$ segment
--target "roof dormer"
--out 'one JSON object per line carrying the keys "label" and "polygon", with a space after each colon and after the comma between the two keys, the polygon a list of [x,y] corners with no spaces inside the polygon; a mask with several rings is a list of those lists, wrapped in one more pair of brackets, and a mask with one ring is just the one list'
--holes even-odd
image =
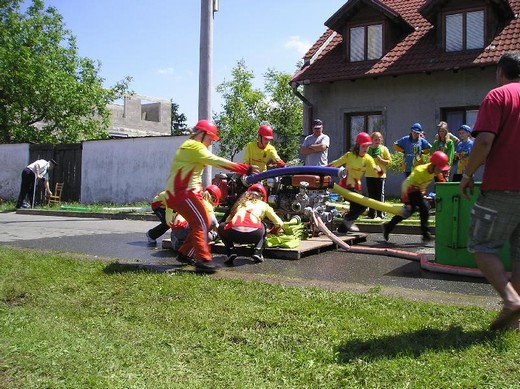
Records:
{"label": "roof dormer", "polygon": [[419,9],[419,13],[435,27],[437,47],[441,47],[446,53],[484,49],[500,32],[505,25],[515,17],[508,0],[429,0]]}
{"label": "roof dormer", "polygon": [[413,31],[413,27],[402,18],[400,14],[378,0],[350,0],[325,22],[326,26],[342,35],[343,39],[343,55],[348,62],[373,61],[380,59],[400,40],[410,32]]}

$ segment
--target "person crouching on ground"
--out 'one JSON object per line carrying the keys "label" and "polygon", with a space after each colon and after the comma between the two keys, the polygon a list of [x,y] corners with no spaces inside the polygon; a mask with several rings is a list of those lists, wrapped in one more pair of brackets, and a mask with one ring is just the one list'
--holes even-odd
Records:
{"label": "person crouching on ground", "polygon": [[252,258],[257,263],[264,261],[263,254],[263,247],[268,230],[263,220],[266,218],[273,223],[274,227],[270,230],[271,233],[282,232],[283,222],[270,205],[267,204],[267,194],[266,190],[262,184],[258,183],[251,186],[234,204],[225,222],[220,225],[218,229],[219,235],[226,248],[227,259],[225,261],[226,265],[231,266],[237,256],[234,243],[249,244],[255,245]]}
{"label": "person crouching on ground", "polygon": [[430,163],[416,166],[408,177],[403,181],[401,189],[401,199],[404,204],[402,216],[396,215],[388,222],[383,224],[383,237],[387,242],[389,239],[389,235],[397,224],[410,216],[417,210],[419,211],[422,236],[424,242],[432,241],[432,237],[428,227],[429,209],[427,202],[424,198],[424,194],[431,181],[437,176],[441,183],[444,178],[443,173],[449,170],[449,158],[443,151],[436,151],[430,157]]}
{"label": "person crouching on ground", "polygon": [[[219,224],[215,215],[214,208],[218,206],[221,198],[221,190],[215,185],[211,184],[206,187],[202,196],[204,205],[206,208],[210,217],[211,222],[208,231],[208,242],[214,242],[218,237],[217,229]],[[171,228],[171,248],[174,252],[178,252],[179,249],[185,241],[190,229],[189,224],[183,216],[178,213],[174,216]]]}
{"label": "person crouching on ground", "polygon": [[194,126],[194,133],[177,150],[172,162],[170,174],[166,186],[166,199],[168,208],[174,209],[187,220],[190,226],[190,230],[184,243],[179,249],[177,260],[182,263],[193,264],[199,269],[211,272],[218,268],[212,260],[208,242],[208,232],[211,221],[202,199],[202,173],[206,165],[209,165],[236,173],[250,175],[257,172],[259,168],[242,163],[236,163],[212,154],[208,148],[213,142],[219,140],[217,126],[208,120],[201,120]]}
{"label": "person crouching on ground", "polygon": [[[341,180],[339,184],[340,186],[357,193],[361,193],[362,189],[362,185],[361,180],[367,169],[368,168],[373,169],[379,175],[383,174],[381,167],[377,165],[372,157],[367,153],[368,147],[372,144],[372,140],[369,134],[365,132],[360,132],[356,137],[355,144],[351,150],[331,163],[327,166],[338,167],[345,165],[347,173],[346,179]],[[354,224],[355,220],[368,208],[357,203],[351,202],[349,211],[344,217],[344,219],[337,230],[340,233],[345,233],[351,231],[357,232],[360,229]]]}

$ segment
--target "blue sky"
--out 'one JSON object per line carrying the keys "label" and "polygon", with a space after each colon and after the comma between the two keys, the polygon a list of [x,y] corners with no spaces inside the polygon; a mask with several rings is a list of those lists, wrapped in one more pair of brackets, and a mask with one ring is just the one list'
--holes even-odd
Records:
{"label": "blue sky", "polygon": [[[105,86],[111,86],[126,76],[134,77],[130,87],[136,94],[175,101],[179,106],[179,110],[187,116],[189,127],[197,121],[200,24],[201,0],[44,0],[46,6],[54,6],[63,17],[65,25],[76,37],[80,55],[101,62],[101,75],[105,80]],[[298,62],[306,51],[321,35],[325,30],[324,22],[344,4],[347,0],[219,0],[219,10],[214,17],[212,90],[222,82],[231,78],[231,70],[241,58],[255,75],[255,88],[263,87],[263,74],[270,68],[285,72],[294,73]],[[212,111],[220,111],[222,102],[218,93],[212,92]]]}

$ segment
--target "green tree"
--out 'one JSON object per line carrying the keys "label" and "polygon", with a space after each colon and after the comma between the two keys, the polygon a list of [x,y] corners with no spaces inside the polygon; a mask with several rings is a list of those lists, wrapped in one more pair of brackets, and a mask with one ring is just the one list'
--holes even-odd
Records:
{"label": "green tree", "polygon": [[214,120],[218,127],[221,140],[219,144],[219,154],[231,160],[243,149],[248,142],[256,139],[258,126],[261,121],[259,117],[259,112],[265,112],[265,108],[261,107],[264,103],[264,96],[261,91],[253,88],[252,83],[254,76],[253,72],[247,69],[244,60],[240,60],[232,70],[232,81],[225,81],[217,86],[216,90],[223,95],[224,102],[223,107],[223,111],[214,115]]}
{"label": "green tree", "polygon": [[291,77],[290,73],[284,73],[273,69],[269,69],[264,76],[265,80],[265,89],[268,101],[265,105],[266,110],[263,116],[267,122],[269,122],[275,131],[276,135],[274,142],[273,142],[281,158],[287,161],[294,160],[297,156],[301,141],[303,117],[302,103],[294,94],[289,84]]}
{"label": "green tree", "polygon": [[99,75],[100,64],[90,59],[79,56],[75,38],[65,27],[61,16],[54,7],[44,8],[44,1],[34,0],[23,14],[20,10],[21,0],[0,0],[0,123],[1,141],[5,143],[18,142],[49,143],[73,143],[88,139],[100,139],[108,137],[107,131],[110,120],[107,104],[122,96],[127,90],[131,78],[127,77],[111,88],[103,88],[103,80]]}
{"label": "green tree", "polygon": [[184,113],[179,113],[179,105],[175,103],[171,99],[171,135],[182,135],[188,128],[187,123],[186,125],[187,119]]}

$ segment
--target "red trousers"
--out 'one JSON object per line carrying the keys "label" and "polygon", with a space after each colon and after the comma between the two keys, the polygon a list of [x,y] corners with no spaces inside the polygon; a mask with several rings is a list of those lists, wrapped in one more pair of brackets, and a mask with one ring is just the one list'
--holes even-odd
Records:
{"label": "red trousers", "polygon": [[189,225],[189,232],[183,245],[179,248],[179,252],[197,260],[204,260],[208,261],[212,260],[208,239],[208,229],[211,223],[210,217],[203,203],[202,196],[191,191],[181,191],[174,194],[175,210],[186,219]]}

